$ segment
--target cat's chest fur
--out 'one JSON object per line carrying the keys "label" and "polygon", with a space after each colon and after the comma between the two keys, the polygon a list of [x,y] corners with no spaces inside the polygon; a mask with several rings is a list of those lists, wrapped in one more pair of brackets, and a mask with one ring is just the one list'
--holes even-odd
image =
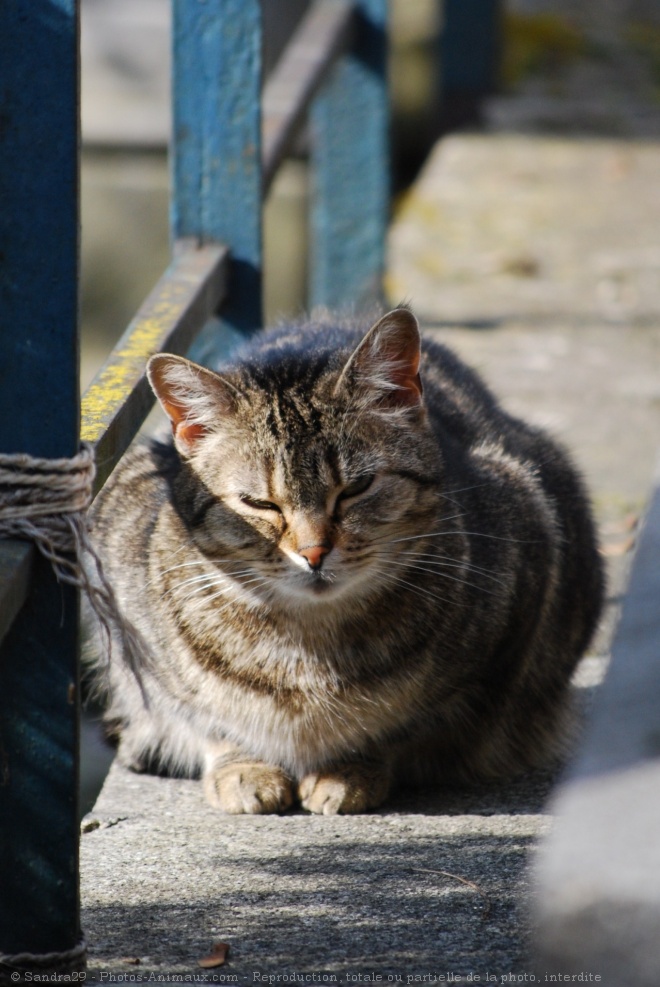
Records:
{"label": "cat's chest fur", "polygon": [[[135,621],[157,645],[151,660],[158,663],[160,680],[168,688],[161,698],[165,717],[193,709],[211,739],[227,738],[264,758],[274,758],[294,773],[303,775],[331,757],[343,758],[406,731],[413,711],[420,708],[421,694],[432,692],[434,668],[427,652],[429,634],[409,635],[403,613],[395,613],[395,600],[388,594],[355,611],[345,602],[323,614],[317,606],[299,607],[285,616],[257,603],[249,587],[219,578],[217,567],[189,545],[186,560],[171,567],[163,563],[171,556],[170,545],[182,542],[181,520],[166,502],[151,535],[149,566],[143,583],[141,568],[134,585],[127,587],[123,606],[131,611],[130,599],[140,599],[142,616]],[[378,636],[364,617],[384,603]],[[194,590],[201,584],[211,586],[206,592]]]}

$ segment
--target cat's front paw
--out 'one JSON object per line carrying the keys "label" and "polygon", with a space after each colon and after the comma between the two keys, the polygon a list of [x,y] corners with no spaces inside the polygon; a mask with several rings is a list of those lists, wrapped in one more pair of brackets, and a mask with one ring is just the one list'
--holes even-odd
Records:
{"label": "cat's front paw", "polygon": [[116,760],[124,767],[136,773],[145,773],[152,769],[157,767],[157,759],[154,755],[154,750],[158,749],[156,742],[149,743],[153,740],[149,735],[145,735],[133,730],[129,727],[120,734]]}
{"label": "cat's front paw", "polygon": [[294,797],[292,781],[283,771],[259,762],[247,762],[208,769],[203,777],[203,785],[206,796],[211,805],[229,814],[262,814],[283,812],[292,805]]}
{"label": "cat's front paw", "polygon": [[361,813],[377,807],[384,801],[390,791],[390,774],[384,767],[365,765],[347,765],[308,775],[299,784],[299,796],[303,808],[313,813],[328,815]]}

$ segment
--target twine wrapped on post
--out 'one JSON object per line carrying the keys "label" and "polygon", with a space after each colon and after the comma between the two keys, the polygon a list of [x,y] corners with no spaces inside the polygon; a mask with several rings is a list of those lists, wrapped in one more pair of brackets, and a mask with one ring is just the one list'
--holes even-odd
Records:
{"label": "twine wrapped on post", "polygon": [[88,538],[84,513],[91,502],[93,477],[95,473],[93,450],[86,444],[77,455],[70,459],[41,459],[22,454],[10,455],[0,453],[0,535],[33,541],[52,565],[58,580],[87,589],[79,560],[82,548],[88,549]]}
{"label": "twine wrapped on post", "polygon": [[0,537],[30,540],[51,564],[57,579],[77,588],[86,594],[106,640],[108,656],[111,650],[112,628],[116,629],[121,639],[126,661],[139,678],[137,657],[139,649],[137,633],[121,615],[115,594],[104,574],[102,564],[90,540],[86,512],[91,503],[95,468],[93,446],[83,442],[80,452],[72,458],[50,459],[32,457],[26,454],[0,454]]}
{"label": "twine wrapped on post", "polygon": [[[65,968],[70,980],[73,972],[81,972],[85,970],[87,945],[84,938],[70,950],[37,954],[26,952],[11,955],[0,953],[0,975],[7,974],[6,978],[0,982],[15,982],[24,982],[25,973],[31,973],[34,980],[50,980],[63,979],[62,974],[59,979],[56,975]],[[85,977],[80,977],[81,982]]]}

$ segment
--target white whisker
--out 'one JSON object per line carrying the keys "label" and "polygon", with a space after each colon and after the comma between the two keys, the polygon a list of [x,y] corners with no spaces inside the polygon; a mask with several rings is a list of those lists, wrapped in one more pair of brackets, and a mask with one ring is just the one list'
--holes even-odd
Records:
{"label": "white whisker", "polygon": [[179,583],[174,584],[169,591],[176,592],[181,588],[188,585],[209,580],[212,586],[214,580],[221,581],[229,581],[240,576],[250,574],[255,570],[248,568],[234,572],[226,573],[220,572],[210,573],[206,573],[186,579]]}
{"label": "white whisker", "polygon": [[232,589],[238,589],[250,585],[259,579],[268,582],[267,577],[260,575],[255,575],[254,578],[246,580],[237,580],[233,583],[225,577],[211,578],[207,582],[195,587],[192,591],[177,602],[183,603],[196,596],[202,596],[209,589],[216,587],[224,587],[220,592],[211,597],[206,597],[207,601],[213,599],[217,596]]}
{"label": "white whisker", "polygon": [[206,564],[208,560],[204,559],[199,559],[201,560],[197,560],[180,563],[176,565],[171,566],[163,570],[161,570],[160,575],[163,576],[173,571],[186,567],[194,566],[198,566]]}
{"label": "white whisker", "polygon": [[224,558],[206,557],[202,559],[180,563],[163,570],[159,574],[163,576],[168,573],[181,568],[193,566],[206,565],[217,566],[221,564],[250,564],[258,560],[235,558]]}
{"label": "white whisker", "polygon": [[[188,611],[192,613],[198,611],[204,607],[206,607],[216,599],[224,595],[227,591],[227,586],[210,596],[204,596],[199,600],[197,604],[190,607]],[[244,582],[241,586],[253,585],[253,588],[259,588],[259,586],[268,585],[268,578],[257,575],[254,579]],[[229,607],[245,601],[234,598],[227,601],[223,607],[211,609],[214,618],[216,617]],[[190,595],[193,596],[198,595],[198,591]],[[190,600],[190,597],[185,598]]]}
{"label": "white whisker", "polygon": [[[425,565],[420,565],[407,562],[401,562],[394,560],[389,560],[389,564],[397,565],[406,569],[415,569],[447,580],[453,582],[465,585],[477,589],[481,592],[496,596],[500,595],[493,590],[489,590],[470,581],[453,576],[447,573],[439,572],[429,568]],[[436,563],[436,565],[441,565],[441,563]]]}
{"label": "white whisker", "polygon": [[422,533],[404,538],[389,540],[389,544],[406,541],[415,540],[421,541],[425,538],[439,537],[456,535],[480,537],[488,538],[496,540],[521,544],[538,544],[538,539],[518,539],[505,536],[499,536],[481,532],[469,531],[461,529],[443,531]]}
{"label": "white whisker", "polygon": [[415,584],[401,578],[401,577],[386,570],[381,570],[379,574],[384,576],[392,582],[406,586],[419,595],[423,595],[454,606],[462,606],[463,604],[458,603],[447,598],[418,586]]}
{"label": "white whisker", "polygon": [[[421,540],[428,537],[435,537],[446,534],[454,533],[458,533],[462,534],[464,532],[443,532],[421,532],[417,534],[395,539],[388,539],[387,544],[394,544],[407,541],[416,540]],[[449,521],[464,516],[462,513],[440,518],[437,521]]]}
{"label": "white whisker", "polygon": [[[426,564],[435,566],[464,568],[498,583],[503,586],[507,586],[505,582],[497,577],[494,570],[490,570],[467,561],[462,562],[450,556],[445,556],[433,553],[427,553],[411,551],[401,552],[401,556],[410,556],[418,559],[425,560]],[[437,562],[436,559],[441,559],[446,561]]]}

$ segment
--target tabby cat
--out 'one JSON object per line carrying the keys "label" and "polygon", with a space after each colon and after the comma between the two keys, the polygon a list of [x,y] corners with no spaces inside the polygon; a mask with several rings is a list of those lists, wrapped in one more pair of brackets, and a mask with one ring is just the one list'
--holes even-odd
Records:
{"label": "tabby cat", "polygon": [[120,761],[137,771],[156,766],[177,773],[200,773],[209,802],[229,813],[279,813],[297,802],[314,813],[358,813],[380,805],[395,783],[502,777],[542,763],[562,745],[569,678],[594,629],[601,605],[602,575],[590,514],[580,481],[565,456],[544,434],[505,413],[474,372],[443,346],[421,335],[411,311],[400,307],[369,326],[323,319],[263,332],[217,374],[180,357],[162,354],[149,361],[148,378],[171,423],[174,438],[138,447],[126,457],[94,507],[94,537],[123,612],[140,640],[139,669],[122,660],[109,662],[110,720],[118,728]]}

